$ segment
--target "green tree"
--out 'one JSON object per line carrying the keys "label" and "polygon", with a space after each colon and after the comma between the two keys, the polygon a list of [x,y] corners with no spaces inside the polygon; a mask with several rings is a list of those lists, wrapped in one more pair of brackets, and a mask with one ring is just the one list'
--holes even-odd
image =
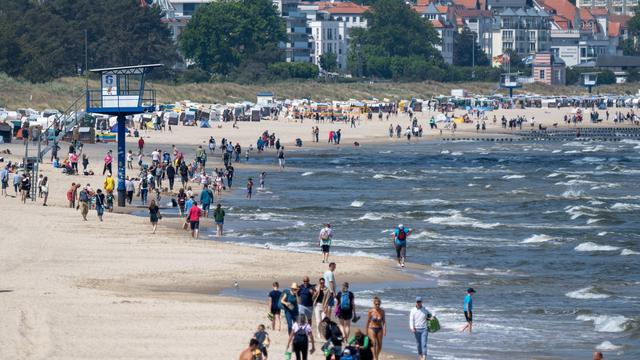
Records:
{"label": "green tree", "polygon": [[623,52],[623,55],[632,56],[640,56],[640,11],[636,11],[634,16],[627,22],[627,26],[629,35],[629,38],[620,42],[619,47]]}
{"label": "green tree", "polygon": [[338,66],[337,61],[337,57],[336,53],[328,52],[323,54],[320,57],[320,67],[324,70],[330,72],[334,72],[337,68]]}
{"label": "green tree", "polygon": [[158,7],[140,7],[138,2],[127,0],[55,0],[41,1],[1,0],[0,5],[0,13],[2,20],[0,34],[0,70],[14,76],[20,76],[34,82],[45,81],[58,77],[76,74],[78,70],[84,69],[84,34],[87,29],[88,37],[89,66],[105,66],[134,65],[142,63],[157,62],[172,65],[177,58],[168,28],[161,23],[162,15]]}
{"label": "green tree", "polygon": [[284,20],[278,15],[277,10],[269,0],[219,0],[200,7],[180,36],[179,45],[184,55],[195,62],[202,69],[213,74],[225,76],[247,63],[269,64],[278,61],[280,55],[278,47],[279,41],[285,40],[285,27]]}
{"label": "green tree", "polygon": [[400,0],[377,0],[364,15],[368,24],[368,29],[354,29],[351,34],[351,44],[348,56],[349,70],[356,76],[374,76],[399,79],[410,75],[407,69],[417,66],[417,62],[425,62],[419,67],[436,66],[442,63],[442,57],[434,45],[439,44],[440,40],[437,33],[429,22],[419,16],[408,4]]}
{"label": "green tree", "polygon": [[[454,32],[453,64],[457,66],[471,66],[475,64],[475,66],[489,66],[489,60],[485,52],[482,50],[477,41],[473,41],[478,36],[467,27],[464,27],[462,32]],[[475,62],[472,60],[475,56]],[[474,51],[471,50],[475,47]]]}

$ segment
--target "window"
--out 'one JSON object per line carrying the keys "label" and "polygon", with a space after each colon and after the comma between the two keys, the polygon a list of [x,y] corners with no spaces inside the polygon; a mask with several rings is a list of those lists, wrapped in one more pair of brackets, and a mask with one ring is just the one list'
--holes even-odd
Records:
{"label": "window", "polygon": [[196,4],[194,3],[184,3],[183,6],[183,15],[186,16],[192,16],[196,9]]}
{"label": "window", "polygon": [[504,42],[503,45],[503,49],[507,50],[509,49],[513,49],[513,43],[511,42]]}
{"label": "window", "polygon": [[504,39],[513,39],[513,31],[511,30],[506,30],[508,31],[503,31],[503,35]]}
{"label": "window", "polygon": [[535,42],[531,42],[529,47],[529,51],[531,52],[535,52],[536,50],[536,46]]}
{"label": "window", "polygon": [[539,70],[539,76],[541,80],[544,80],[545,78],[545,70]]}

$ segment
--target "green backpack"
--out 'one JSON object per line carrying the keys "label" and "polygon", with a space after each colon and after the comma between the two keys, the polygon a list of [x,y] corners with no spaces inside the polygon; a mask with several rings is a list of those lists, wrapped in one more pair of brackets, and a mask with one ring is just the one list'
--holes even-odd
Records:
{"label": "green backpack", "polygon": [[440,330],[440,324],[438,320],[434,315],[428,322],[428,332],[433,333],[434,333]]}

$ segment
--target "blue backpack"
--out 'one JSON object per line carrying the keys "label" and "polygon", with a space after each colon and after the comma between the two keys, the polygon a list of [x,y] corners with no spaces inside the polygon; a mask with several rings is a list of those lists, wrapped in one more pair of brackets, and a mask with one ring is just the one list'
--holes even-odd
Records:
{"label": "blue backpack", "polygon": [[340,304],[339,305],[341,310],[347,311],[351,309],[350,297],[349,294],[350,294],[348,291],[341,294]]}

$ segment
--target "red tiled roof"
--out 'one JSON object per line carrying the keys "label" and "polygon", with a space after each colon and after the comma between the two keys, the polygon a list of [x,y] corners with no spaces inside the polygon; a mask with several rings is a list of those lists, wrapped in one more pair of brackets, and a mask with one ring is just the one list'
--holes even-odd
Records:
{"label": "red tiled roof", "polygon": [[[459,5],[467,9],[475,9],[476,7],[476,0],[453,0],[454,5]],[[485,1],[487,0],[480,0],[480,8],[483,9],[485,8]]]}
{"label": "red tiled roof", "polygon": [[613,15],[613,14],[609,16],[609,21],[617,22],[620,23],[621,27],[625,28],[628,22],[631,18],[631,16],[625,15]]}
{"label": "red tiled roof", "polygon": [[367,11],[369,8],[368,6],[364,6],[351,2],[338,2],[334,3],[330,2],[318,2],[319,10],[323,10],[328,12],[331,14],[361,14]]}
{"label": "red tiled roof", "polygon": [[621,25],[620,23],[616,22],[609,22],[607,32],[609,37],[616,37],[620,35]]}
{"label": "red tiled roof", "polygon": [[430,0],[417,0],[416,2],[416,6],[427,6],[430,2]]}
{"label": "red tiled roof", "polygon": [[592,15],[597,16],[604,16],[609,14],[609,12],[608,8],[602,7],[594,7],[589,10]]}
{"label": "red tiled roof", "polygon": [[436,8],[439,12],[439,13],[443,14],[448,12],[449,8],[448,6],[442,5],[437,5]]}
{"label": "red tiled roof", "polygon": [[432,24],[434,28],[444,28],[444,26],[440,20],[436,19],[435,20],[431,20],[431,24]]}

